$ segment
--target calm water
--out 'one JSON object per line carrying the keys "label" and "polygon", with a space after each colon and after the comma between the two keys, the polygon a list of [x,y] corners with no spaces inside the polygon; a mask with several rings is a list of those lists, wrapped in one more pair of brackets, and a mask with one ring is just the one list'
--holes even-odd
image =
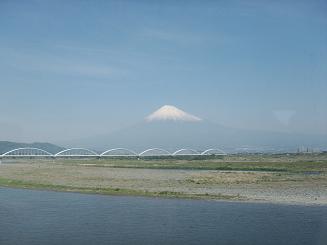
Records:
{"label": "calm water", "polygon": [[133,244],[247,244],[251,245],[260,244],[285,244],[289,245],[314,244],[327,245],[327,207],[317,206],[297,206],[219,202],[213,201],[201,201],[128,197],[116,197],[67,193],[0,188],[0,244]]}

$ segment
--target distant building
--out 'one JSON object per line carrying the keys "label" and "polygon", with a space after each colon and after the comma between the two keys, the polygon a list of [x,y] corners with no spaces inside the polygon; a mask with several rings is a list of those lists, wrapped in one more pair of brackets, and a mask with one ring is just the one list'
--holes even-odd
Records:
{"label": "distant building", "polygon": [[317,148],[311,148],[302,146],[297,148],[297,153],[319,153],[323,152],[321,149]]}

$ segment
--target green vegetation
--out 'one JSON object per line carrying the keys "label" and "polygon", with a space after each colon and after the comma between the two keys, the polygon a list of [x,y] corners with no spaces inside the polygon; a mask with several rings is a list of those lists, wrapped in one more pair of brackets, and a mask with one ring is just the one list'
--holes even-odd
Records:
{"label": "green vegetation", "polygon": [[197,170],[212,170],[235,171],[259,171],[282,172],[304,173],[311,172],[323,173],[327,172],[327,153],[322,154],[259,154],[237,155],[232,155],[223,157],[204,159],[200,160],[196,158],[191,159],[185,158],[187,159],[163,158],[143,158],[139,159],[135,158],[108,158],[98,159],[94,158],[86,159],[53,159],[35,160],[31,159],[27,160],[23,160],[17,159],[16,162],[52,162],[57,164],[80,165],[99,167],[122,168],[133,168],[156,169],[174,169]]}
{"label": "green vegetation", "polygon": [[206,170],[213,170],[236,171],[257,171],[292,172],[309,172],[307,171],[327,172],[327,161],[317,162],[300,161],[294,162],[267,162],[269,161],[261,162],[238,162],[200,161],[165,161],[164,160],[158,161],[122,161],[122,160],[113,162],[111,161],[99,160],[101,161],[91,161],[87,164],[94,164],[94,166],[110,167],[127,168],[135,168],[158,169],[179,169]]}

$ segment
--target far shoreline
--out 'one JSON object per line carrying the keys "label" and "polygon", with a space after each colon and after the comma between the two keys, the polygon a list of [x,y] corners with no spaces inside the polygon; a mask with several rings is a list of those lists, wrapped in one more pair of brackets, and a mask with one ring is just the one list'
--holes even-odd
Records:
{"label": "far shoreline", "polygon": [[172,193],[172,195],[167,194],[153,193],[148,192],[142,193],[136,193],[132,190],[113,190],[113,192],[92,190],[82,190],[78,188],[70,188],[62,189],[61,187],[57,188],[55,186],[49,187],[43,187],[19,185],[4,185],[0,181],[0,188],[5,189],[15,189],[32,191],[49,192],[69,193],[76,194],[91,195],[95,195],[117,197],[135,197],[139,198],[162,199],[175,199],[179,200],[200,201],[205,201],[222,202],[229,203],[264,204],[278,205],[293,206],[306,206],[310,207],[321,206],[326,206],[327,208],[327,203],[320,203],[300,202],[280,201],[262,200],[248,199],[244,197],[238,197],[229,196],[225,199],[223,196],[191,195],[180,194]]}

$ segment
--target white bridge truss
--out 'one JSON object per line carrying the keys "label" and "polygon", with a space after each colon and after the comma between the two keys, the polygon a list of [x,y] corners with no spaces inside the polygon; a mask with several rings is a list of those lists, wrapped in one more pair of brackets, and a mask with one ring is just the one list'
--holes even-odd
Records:
{"label": "white bridge truss", "polygon": [[172,153],[164,149],[158,148],[153,148],[147,149],[137,154],[135,151],[125,148],[115,148],[107,150],[101,153],[89,149],[83,148],[72,148],[66,149],[54,154],[39,148],[31,148],[27,147],[25,148],[19,148],[13,149],[4,153],[0,155],[0,158],[21,157],[42,157],[46,158],[49,157],[54,158],[77,157],[94,157],[98,158],[109,157],[132,157],[167,156],[206,156],[210,155],[223,156],[228,154],[222,150],[217,148],[213,148],[205,150],[201,152],[191,149],[185,149],[187,148],[180,149]]}

